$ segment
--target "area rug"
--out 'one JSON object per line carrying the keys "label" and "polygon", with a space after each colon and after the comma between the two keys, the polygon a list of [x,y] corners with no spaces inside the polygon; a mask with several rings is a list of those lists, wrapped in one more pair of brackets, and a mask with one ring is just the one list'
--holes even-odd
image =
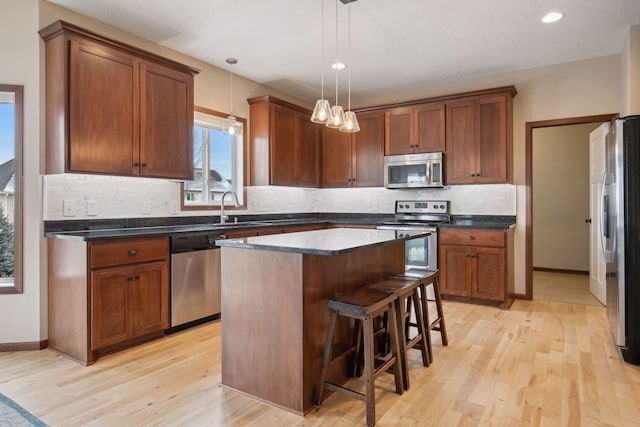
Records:
{"label": "area rug", "polygon": [[45,427],[48,426],[19,405],[6,396],[0,393],[0,427],[29,427],[33,426],[38,427]]}

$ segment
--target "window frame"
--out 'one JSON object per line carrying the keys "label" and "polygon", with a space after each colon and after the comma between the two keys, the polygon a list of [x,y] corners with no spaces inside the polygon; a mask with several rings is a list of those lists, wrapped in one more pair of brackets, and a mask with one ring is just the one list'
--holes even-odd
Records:
{"label": "window frame", "polygon": [[[243,140],[242,147],[243,156],[242,163],[242,175],[243,179],[242,198],[242,204],[236,207],[232,204],[228,206],[225,203],[225,210],[244,209],[248,205],[247,198],[247,193],[246,189],[248,180],[248,156],[247,119],[240,117],[236,117],[236,120],[242,123],[242,136]],[[197,205],[185,204],[184,182],[180,182],[180,194],[181,198],[180,203],[180,207],[181,211],[221,210],[221,206],[218,204]],[[197,112],[225,119],[230,115],[218,111],[198,106],[194,106],[194,111]],[[227,199],[232,202],[231,198]]]}
{"label": "window frame", "polygon": [[13,286],[0,286],[0,294],[19,294],[23,293],[23,162],[24,110],[24,86],[20,85],[16,85],[0,84],[0,92],[13,92],[15,96],[14,107],[14,188],[15,190],[14,197],[14,281]]}

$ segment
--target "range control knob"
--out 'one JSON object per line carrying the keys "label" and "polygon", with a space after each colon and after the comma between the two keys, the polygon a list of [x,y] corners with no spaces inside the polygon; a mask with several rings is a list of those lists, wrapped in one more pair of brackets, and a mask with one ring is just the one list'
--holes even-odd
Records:
{"label": "range control knob", "polygon": [[433,208],[437,210],[439,207],[438,205],[434,205]]}
{"label": "range control knob", "polygon": [[440,205],[441,210],[442,209],[445,209],[445,205]]}

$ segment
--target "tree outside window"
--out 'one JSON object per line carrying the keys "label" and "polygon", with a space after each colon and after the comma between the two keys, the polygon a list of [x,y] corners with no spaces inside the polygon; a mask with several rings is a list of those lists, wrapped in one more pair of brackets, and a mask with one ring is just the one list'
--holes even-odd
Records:
{"label": "tree outside window", "polygon": [[[196,107],[194,127],[194,179],[190,181],[185,181],[183,187],[183,209],[211,206],[219,206],[223,193],[231,190],[236,192],[240,203],[243,204],[244,172],[243,168],[244,158],[244,120],[241,132],[231,135],[224,131],[223,125],[226,115],[214,111]],[[225,202],[233,203],[232,198],[227,198]]]}

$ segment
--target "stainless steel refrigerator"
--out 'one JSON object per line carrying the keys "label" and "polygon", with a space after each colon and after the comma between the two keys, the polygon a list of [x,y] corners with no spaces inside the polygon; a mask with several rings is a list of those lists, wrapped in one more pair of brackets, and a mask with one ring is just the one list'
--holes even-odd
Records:
{"label": "stainless steel refrigerator", "polygon": [[616,120],[606,141],[606,169],[601,192],[602,211],[601,216],[601,234],[604,256],[606,263],[607,313],[613,338],[624,360],[633,364],[640,364],[640,116],[630,116]]}

